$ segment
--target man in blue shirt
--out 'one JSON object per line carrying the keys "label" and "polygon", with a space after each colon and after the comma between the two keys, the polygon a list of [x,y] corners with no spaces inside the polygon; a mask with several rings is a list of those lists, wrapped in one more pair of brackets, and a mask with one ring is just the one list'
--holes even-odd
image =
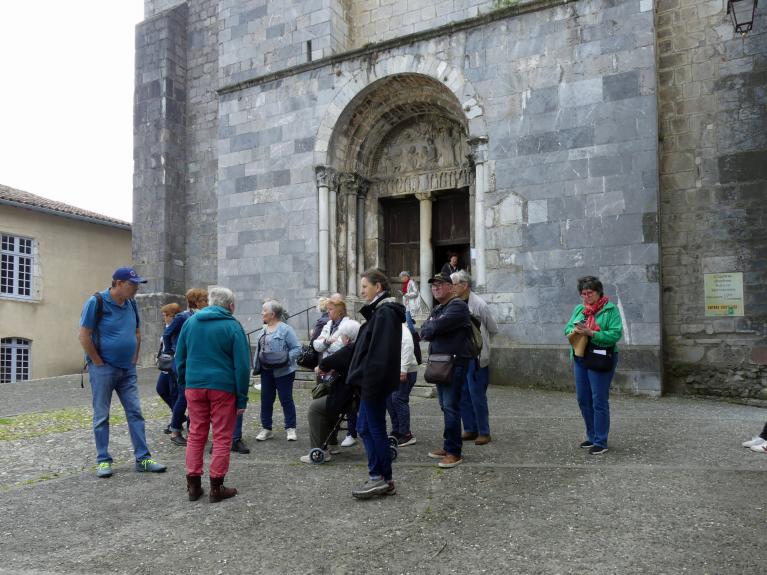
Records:
{"label": "man in blue shirt", "polygon": [[113,390],[117,393],[125,412],[136,459],[135,470],[141,472],[164,472],[167,468],[152,459],[146,444],[144,419],[141,410],[137,382],[136,367],[140,346],[139,316],[134,298],[141,283],[147,283],[131,267],[121,267],[114,271],[111,288],[100,292],[101,306],[96,295],[90,297],[84,305],[80,321],[79,340],[86,354],[93,399],[93,425],[97,454],[97,476],[109,478],[112,474],[112,458],[108,451],[109,437],[109,414]]}

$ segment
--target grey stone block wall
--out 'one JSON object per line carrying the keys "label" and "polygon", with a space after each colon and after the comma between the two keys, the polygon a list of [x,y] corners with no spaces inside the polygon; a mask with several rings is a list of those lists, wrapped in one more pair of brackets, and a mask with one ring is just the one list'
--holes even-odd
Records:
{"label": "grey stone block wall", "polygon": [[[157,316],[154,308],[158,294],[163,304],[184,292],[185,280],[184,273],[186,256],[185,229],[186,132],[188,119],[186,102],[187,82],[187,5],[181,4],[139,24],[136,29],[136,62],[134,108],[134,193],[133,258],[138,272],[148,279],[138,298],[143,318]],[[147,341],[158,341],[161,326],[145,320],[143,332]],[[153,353],[148,346],[143,346],[145,360]]]}
{"label": "grey stone block wall", "polygon": [[[668,387],[672,391],[746,397],[767,397],[767,219],[767,52],[767,13],[760,5],[753,30],[745,36],[735,34],[723,2],[704,0],[663,0],[657,4],[657,20],[661,155],[661,233],[663,249],[663,323],[666,348],[665,364]],[[703,274],[719,272],[743,272],[745,317],[705,317]]]}

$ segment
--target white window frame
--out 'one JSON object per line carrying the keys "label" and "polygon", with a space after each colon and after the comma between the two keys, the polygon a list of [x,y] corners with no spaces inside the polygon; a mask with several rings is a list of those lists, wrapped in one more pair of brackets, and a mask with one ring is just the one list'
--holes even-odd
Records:
{"label": "white window frame", "polygon": [[35,292],[34,279],[34,263],[35,246],[32,238],[10,234],[2,233],[0,237],[0,297],[30,300],[34,299]]}
{"label": "white window frame", "polygon": [[15,383],[21,381],[26,381],[30,379],[31,371],[31,340],[17,337],[0,338],[0,383]]}

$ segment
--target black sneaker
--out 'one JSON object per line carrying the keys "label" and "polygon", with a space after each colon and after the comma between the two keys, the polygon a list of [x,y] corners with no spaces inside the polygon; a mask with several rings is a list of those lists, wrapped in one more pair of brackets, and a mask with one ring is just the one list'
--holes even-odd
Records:
{"label": "black sneaker", "polygon": [[240,439],[232,443],[231,450],[232,452],[236,452],[242,454],[249,454],[250,450],[244,442]]}
{"label": "black sneaker", "polygon": [[600,455],[605,453],[609,450],[607,449],[609,448],[596,445],[593,445],[589,450],[589,455]]}
{"label": "black sneaker", "polygon": [[402,447],[412,445],[417,442],[416,438],[411,434],[413,433],[409,433],[405,435],[398,435],[397,437],[398,443],[398,447]]}
{"label": "black sneaker", "polygon": [[588,440],[586,440],[579,444],[580,449],[581,448],[589,448],[593,447],[594,444],[590,441]]}
{"label": "black sneaker", "polygon": [[168,425],[163,431],[164,434],[171,434],[172,432],[170,428],[170,425]]}

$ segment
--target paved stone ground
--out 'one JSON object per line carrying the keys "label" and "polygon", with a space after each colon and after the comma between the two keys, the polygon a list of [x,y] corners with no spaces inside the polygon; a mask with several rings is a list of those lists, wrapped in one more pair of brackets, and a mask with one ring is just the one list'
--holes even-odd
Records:
{"label": "paved stone ground", "polygon": [[[217,504],[186,501],[182,449],[172,445],[161,431],[168,417],[153,397],[154,371],[141,373],[142,398],[155,417],[147,422],[147,435],[155,456],[170,466],[164,475],[140,475],[131,470],[131,451],[125,424],[113,426],[112,451],[118,462],[113,478],[99,481],[93,473],[93,441],[87,425],[66,431],[38,429],[32,437],[0,441],[0,574],[11,573],[244,573],[764,573],[767,569],[764,534],[767,523],[767,458],[739,447],[741,441],[759,431],[767,415],[764,408],[693,399],[614,397],[610,453],[594,460],[577,447],[583,428],[572,394],[510,388],[490,389],[494,442],[484,447],[466,446],[464,465],[452,470],[438,470],[425,453],[440,443],[441,415],[435,399],[413,398],[413,428],[419,443],[402,449],[395,465],[397,496],[361,502],[350,497],[350,489],[365,478],[364,453],[356,446],[324,466],[308,467],[297,460],[308,448],[305,415],[309,391],[298,389],[299,443],[287,443],[280,432],[276,440],[255,444],[257,401],[246,414],[246,438],[253,449],[250,455],[233,455],[228,483],[241,490],[237,498]],[[90,392],[79,388],[79,377],[0,387],[0,422],[12,426],[10,415],[65,408],[87,415]]]}

